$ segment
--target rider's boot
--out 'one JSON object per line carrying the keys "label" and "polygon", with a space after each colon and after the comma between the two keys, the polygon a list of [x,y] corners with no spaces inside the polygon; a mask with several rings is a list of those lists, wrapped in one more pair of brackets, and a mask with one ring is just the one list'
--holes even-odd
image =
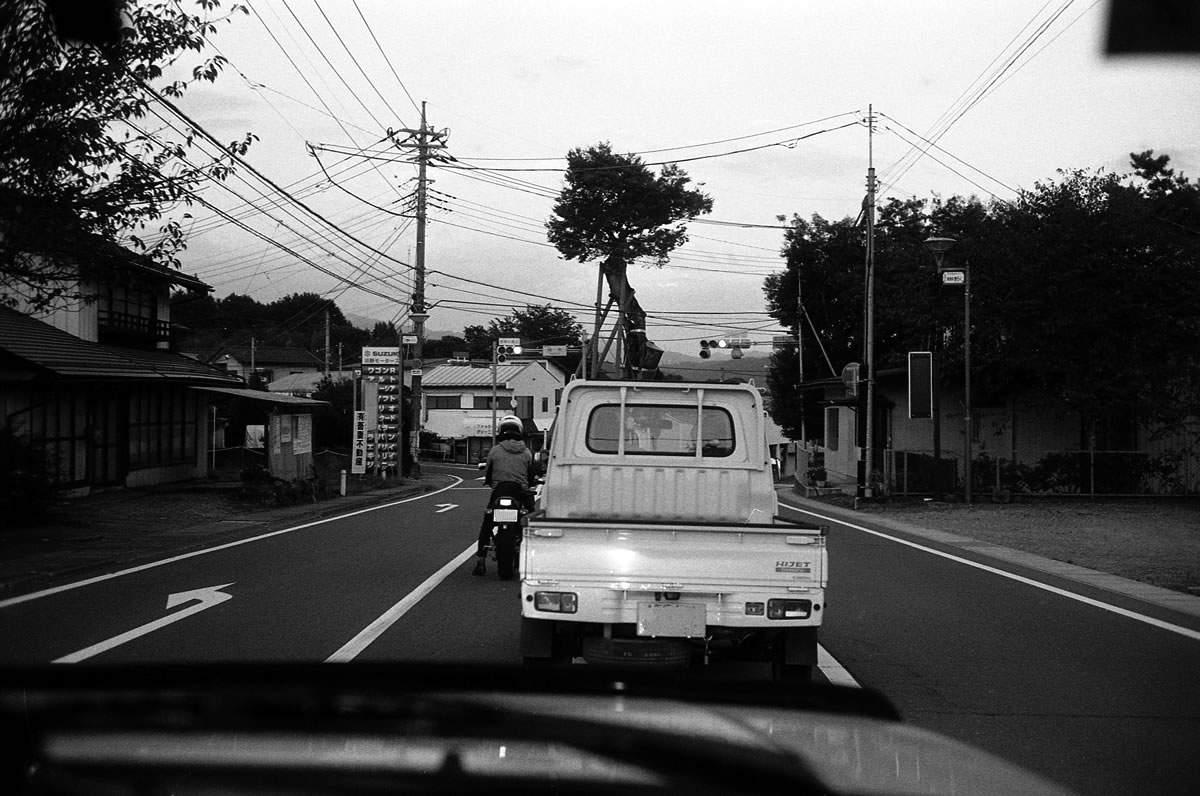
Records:
{"label": "rider's boot", "polygon": [[477,562],[471,574],[475,576],[482,576],[486,574],[486,559],[483,557],[478,557]]}

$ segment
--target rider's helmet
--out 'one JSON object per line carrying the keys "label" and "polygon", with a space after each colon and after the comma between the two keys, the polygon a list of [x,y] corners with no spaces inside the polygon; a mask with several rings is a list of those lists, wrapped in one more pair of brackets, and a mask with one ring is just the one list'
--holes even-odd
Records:
{"label": "rider's helmet", "polygon": [[505,438],[520,439],[523,435],[524,424],[521,419],[514,415],[506,415],[499,421],[498,432],[498,436]]}

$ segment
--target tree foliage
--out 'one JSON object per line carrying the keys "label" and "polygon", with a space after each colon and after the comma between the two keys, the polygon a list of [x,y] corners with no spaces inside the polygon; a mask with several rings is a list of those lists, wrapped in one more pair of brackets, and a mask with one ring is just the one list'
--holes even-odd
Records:
{"label": "tree foliage", "polygon": [[628,378],[649,361],[645,336],[645,315],[627,278],[627,266],[639,258],[648,258],[658,267],[666,262],[671,252],[687,241],[684,223],[712,210],[712,199],[698,188],[690,187],[691,180],[677,164],[666,164],[656,176],[638,156],[615,153],[607,141],[592,147],[570,150],[564,186],[553,209],[554,216],[547,222],[548,239],[565,258],[582,262],[598,260],[612,299],[619,304],[628,354],[624,370]]}
{"label": "tree foliage", "polygon": [[373,332],[360,329],[349,322],[335,302],[314,293],[292,294],[265,304],[245,295],[233,294],[217,300],[209,296],[198,297],[181,293],[174,296],[172,304],[172,321],[184,330],[175,345],[183,350],[200,354],[214,353],[221,349],[248,347],[252,338],[261,346],[301,348],[315,352],[324,350],[327,312],[329,319],[331,350],[336,365],[339,345],[345,360],[356,360],[362,347],[368,345],[394,346],[399,343],[389,324],[377,324]]}
{"label": "tree foliage", "polygon": [[[582,346],[584,329],[571,313],[548,305],[529,305],[524,309],[514,309],[510,315],[503,318],[490,320],[487,326],[475,325],[466,327],[464,335],[471,359],[491,360],[493,347],[499,337],[519,337],[531,347],[541,347],[549,345],[564,345],[577,348]],[[578,354],[573,354],[557,361],[568,371],[573,371],[581,358]]]}
{"label": "tree foliage", "polygon": [[[877,370],[903,367],[908,350],[938,350],[944,386],[962,385],[965,336],[962,288],[941,286],[922,241],[933,234],[958,240],[947,261],[969,269],[971,276],[971,351],[973,403],[1012,394],[1084,417],[1085,433],[1103,434],[1131,420],[1177,428],[1200,413],[1200,185],[1171,170],[1168,157],[1145,152],[1131,155],[1133,173],[1123,175],[1097,171],[1060,171],[1057,180],[1039,182],[1013,202],[983,203],[973,198],[891,201],[881,206],[876,230],[875,349]],[[848,219],[836,222],[795,217],[784,237],[787,268],[763,283],[769,311],[783,326],[797,326],[797,274],[804,304],[837,372],[850,361],[863,361],[864,230]],[[777,353],[769,383],[775,420],[796,437],[800,420],[795,408],[796,352]],[[806,381],[832,375],[806,322],[804,356]]]}
{"label": "tree foliage", "polygon": [[[254,136],[248,134],[215,157],[198,151],[193,130],[163,130],[161,121],[142,123],[153,106],[145,87],[156,83],[164,96],[179,98],[193,83],[215,81],[226,61],[220,56],[202,58],[206,38],[221,19],[217,0],[199,0],[199,14],[186,13],[178,3],[129,0],[122,5],[119,31],[113,40],[91,43],[61,39],[44,3],[37,0],[0,0],[0,38],[4,43],[6,63],[0,81],[0,284],[42,308],[67,295],[77,267],[105,268],[91,256],[97,239],[122,244],[165,266],[178,266],[177,253],[186,245],[180,218],[170,214],[190,198],[192,188],[205,179],[225,177],[231,170],[230,153],[244,154]],[[189,77],[166,80],[167,71]],[[189,71],[183,57],[196,58]]]}

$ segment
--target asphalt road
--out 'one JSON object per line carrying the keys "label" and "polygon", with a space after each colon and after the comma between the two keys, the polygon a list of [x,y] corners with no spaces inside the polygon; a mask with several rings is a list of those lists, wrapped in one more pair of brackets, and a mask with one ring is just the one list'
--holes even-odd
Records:
{"label": "asphalt road", "polygon": [[[988,750],[1083,793],[1200,793],[1200,771],[1193,762],[1200,736],[1200,622],[1037,571],[856,520],[849,526],[830,516],[831,574],[822,644],[844,668],[827,670],[886,693],[908,721]],[[173,661],[429,660],[520,663],[518,584],[470,576],[472,546],[488,491],[467,470],[461,483],[445,490],[192,554],[27,599],[0,603],[0,663]],[[766,677],[765,666],[737,672],[750,677]]]}
{"label": "asphalt road", "polygon": [[829,540],[831,570],[822,643],[861,683],[887,694],[907,721],[984,748],[1083,793],[1200,793],[1200,772],[1194,757],[1200,746],[1200,622],[1034,570],[901,533],[858,519],[851,525],[834,521]]}

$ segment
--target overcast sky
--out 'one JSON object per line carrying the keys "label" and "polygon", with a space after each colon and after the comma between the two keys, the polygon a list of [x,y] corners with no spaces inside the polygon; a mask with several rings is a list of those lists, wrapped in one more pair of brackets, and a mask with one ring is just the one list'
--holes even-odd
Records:
{"label": "overcast sky", "polygon": [[[215,85],[200,84],[181,102],[188,115],[222,140],[258,135],[248,159],[258,170],[367,247],[305,215],[253,178],[207,188],[205,198],[291,251],[281,250],[197,206],[184,267],[216,287],[217,296],[245,292],[264,302],[302,290],[330,296],[347,312],[387,321],[407,313],[415,252],[415,224],[402,216],[417,173],[387,141],[388,130],[418,127],[421,101],[461,169],[434,168],[426,253],[429,330],[456,332],[534,302],[570,309],[590,328],[596,265],[562,261],[544,235],[567,150],[606,141],[651,163],[676,160],[715,200],[709,222],[690,225],[691,242],[662,270],[633,267],[629,277],[650,317],[650,338],[670,349],[694,354],[699,338],[731,333],[766,342],[778,329],[765,313],[761,279],[782,266],[777,215],[855,216],[863,198],[868,161],[867,109],[879,114],[873,148],[882,197],[968,194],[1005,199],[1064,168],[1126,169],[1130,152],[1154,148],[1192,177],[1200,171],[1200,58],[1109,58],[1102,53],[1108,0],[732,2],[401,2],[397,0],[248,0],[252,13],[221,26],[212,43],[231,65]],[[938,141],[932,157],[912,158],[920,136]]]}

